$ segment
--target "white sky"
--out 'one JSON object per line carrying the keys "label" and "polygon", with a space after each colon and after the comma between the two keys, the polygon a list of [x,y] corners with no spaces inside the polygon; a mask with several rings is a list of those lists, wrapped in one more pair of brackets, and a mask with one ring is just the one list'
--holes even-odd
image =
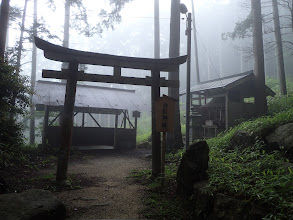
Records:
{"label": "white sky", "polygon": [[[90,39],[83,37],[71,30],[70,48],[85,50],[96,52],[130,56],[144,56],[138,48],[145,43],[138,41],[132,43],[132,51],[125,49],[130,42],[112,42],[116,44],[126,44],[119,51],[115,50],[115,46],[108,42],[112,40],[116,41],[123,35],[132,35],[129,37],[137,36],[141,38],[141,28],[137,31],[131,27],[140,27],[146,26],[146,33],[144,41],[148,41],[148,45],[153,44],[153,26],[153,14],[154,0],[135,0],[126,4],[124,9],[121,11],[122,19],[121,24],[115,26],[115,30],[104,31],[102,38],[96,38],[95,46],[93,51],[92,42]],[[201,35],[203,43],[211,55],[213,62],[219,62],[212,57],[219,48],[215,48],[213,44],[209,47],[210,42],[219,42],[221,38],[219,32],[221,31],[225,32],[229,31],[227,23],[234,23],[239,20],[234,14],[232,5],[234,5],[241,0],[194,0],[195,10],[195,14],[198,31]],[[45,4],[46,0],[38,0],[38,17],[43,16],[50,27],[50,30],[58,33],[61,39],[63,38],[64,6],[64,1],[60,0],[56,1],[56,11],[51,11]],[[170,11],[171,0],[160,0],[160,18],[161,34],[165,34],[164,38],[161,43],[165,45],[165,51],[161,51],[162,57],[166,57],[168,53],[166,46],[168,38]],[[94,24],[98,18],[97,15],[100,10],[108,7],[108,0],[100,0],[96,1],[90,0],[82,0],[89,10],[88,14]],[[33,14],[33,0],[29,0],[27,15],[28,20],[27,23],[31,23]],[[15,40],[19,40],[19,32],[11,30],[9,42],[10,46],[13,46]],[[184,32],[185,21],[182,21],[181,26],[182,36],[181,40],[182,44],[186,43]],[[190,12],[192,12],[191,4],[191,0],[180,0],[186,5]],[[15,0],[11,0],[11,4],[23,7],[23,1]],[[186,54],[183,44],[181,54]],[[234,73],[237,71],[231,69],[229,72]],[[204,53],[200,57],[207,57]],[[227,48],[230,45],[222,45]],[[61,44],[61,42],[52,42],[54,43]],[[126,29],[129,32],[125,33]],[[125,41],[125,36],[122,37]],[[226,17],[228,13],[230,16]],[[231,4],[231,9],[229,8]]]}

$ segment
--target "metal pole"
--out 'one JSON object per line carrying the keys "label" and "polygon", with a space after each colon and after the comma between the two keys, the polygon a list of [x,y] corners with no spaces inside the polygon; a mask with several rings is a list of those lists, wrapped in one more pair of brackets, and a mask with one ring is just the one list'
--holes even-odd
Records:
{"label": "metal pole", "polygon": [[189,136],[190,118],[190,75],[191,57],[191,13],[188,13],[187,22],[188,23],[187,30],[187,70],[186,89],[186,143],[185,147],[187,151],[189,148]]}

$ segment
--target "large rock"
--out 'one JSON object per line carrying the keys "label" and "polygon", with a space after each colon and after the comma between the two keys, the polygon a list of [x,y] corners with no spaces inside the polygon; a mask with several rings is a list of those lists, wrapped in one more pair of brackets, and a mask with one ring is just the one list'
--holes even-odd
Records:
{"label": "large rock", "polygon": [[22,193],[18,193],[6,194],[0,195],[0,218],[4,220],[41,220],[39,219],[46,220],[61,220],[65,219],[66,215],[66,210],[65,205],[56,199],[54,195],[50,191],[35,189],[31,189]]}
{"label": "large rock", "polygon": [[242,151],[245,149],[250,147],[254,145],[256,141],[256,137],[251,133],[246,132],[242,131],[237,131],[232,137],[230,141],[230,143],[227,149],[228,150],[234,150],[236,149]]}
{"label": "large rock", "polygon": [[197,214],[197,219],[222,220],[261,220],[268,212],[268,211],[256,204],[244,198],[237,198],[233,196],[217,192],[211,192],[205,188],[209,185],[208,181],[202,181],[194,184],[194,189],[193,200],[195,205],[194,207]]}
{"label": "large rock", "polygon": [[293,160],[293,123],[289,123],[281,126],[277,128],[271,133],[267,136],[266,135],[266,140],[268,143],[268,144],[272,146],[277,145],[283,150],[290,160]]}
{"label": "large rock", "polygon": [[209,148],[206,142],[204,141],[200,141],[190,146],[190,149],[187,150],[183,156],[179,165],[177,173],[177,193],[180,194],[191,195],[193,192],[193,184],[200,181],[205,180],[208,178],[206,171],[208,169],[209,153]]}
{"label": "large rock", "polygon": [[258,207],[254,204],[246,200],[240,200],[235,198],[231,196],[220,193],[216,193],[215,196],[214,201],[213,208],[209,214],[209,219],[226,220],[261,220],[266,215],[267,211],[262,209]]}

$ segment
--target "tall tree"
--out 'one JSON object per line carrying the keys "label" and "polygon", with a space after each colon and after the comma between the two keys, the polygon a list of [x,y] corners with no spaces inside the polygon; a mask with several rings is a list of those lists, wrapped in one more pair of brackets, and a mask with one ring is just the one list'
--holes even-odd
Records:
{"label": "tall tree", "polygon": [[252,13],[253,23],[253,42],[254,60],[255,88],[256,88],[255,101],[256,107],[258,111],[259,115],[264,114],[267,112],[267,103],[265,89],[265,76],[264,61],[263,38],[262,23],[261,4],[261,0],[251,0]]}
{"label": "tall tree", "polygon": [[[65,9],[64,20],[64,24],[63,41],[63,47],[69,48],[69,41],[70,25],[70,12],[71,0],[65,0]],[[62,63],[62,68],[66,69],[68,66],[68,64],[66,63]],[[64,82],[67,80],[62,80],[60,81]]]}
{"label": "tall tree", "polygon": [[[28,0],[25,0],[24,5],[23,13],[22,18],[21,26],[20,37],[17,49],[17,53],[16,68],[16,73],[18,76],[20,71],[21,65],[21,58],[23,47],[23,42],[25,27],[26,13]],[[10,115],[10,120],[13,121],[15,116],[13,112]],[[13,101],[14,104],[16,100],[16,94],[14,94]]]}
{"label": "tall tree", "polygon": [[[170,32],[169,55],[170,59],[172,57],[178,57],[180,54],[180,0],[172,0],[171,3],[171,9]],[[168,147],[171,149],[176,149],[183,148],[183,147],[180,118],[179,99],[179,88],[168,88],[168,94],[171,98],[172,97],[179,101],[177,101],[175,107],[174,130],[172,133],[168,133],[167,140]],[[169,72],[168,77],[169,80],[179,80],[179,70],[174,72]]]}
{"label": "tall tree", "polygon": [[0,62],[2,62],[1,60],[4,60],[4,55],[6,43],[6,38],[8,26],[9,16],[9,4],[10,0],[2,0],[1,7],[0,18]]}
{"label": "tall tree", "polygon": [[[32,91],[34,91],[36,78],[36,74],[37,58],[37,49],[35,44],[33,43],[32,59],[31,78],[31,87]],[[35,142],[35,106],[32,104],[30,107],[30,144],[34,144]],[[37,27],[38,23],[37,18],[37,0],[34,0],[34,12],[33,31],[33,35],[36,36],[37,36]],[[32,102],[32,94],[30,97],[30,98]]]}
{"label": "tall tree", "polygon": [[277,62],[278,62],[277,66],[277,70],[279,78],[281,95],[283,95],[287,94],[286,81],[284,64],[283,49],[281,32],[280,25],[279,13],[278,4],[277,0],[272,0],[273,10],[273,12],[275,35],[277,50]]}
{"label": "tall tree", "polygon": [[160,58],[160,26],[159,9],[159,0],[154,0],[154,58]]}
{"label": "tall tree", "polygon": [[25,0],[23,12],[22,19],[21,27],[20,36],[19,42],[17,50],[17,60],[16,67],[18,72],[18,74],[21,66],[21,58],[23,47],[23,41],[25,28],[25,24],[26,16],[27,6],[28,0]]}

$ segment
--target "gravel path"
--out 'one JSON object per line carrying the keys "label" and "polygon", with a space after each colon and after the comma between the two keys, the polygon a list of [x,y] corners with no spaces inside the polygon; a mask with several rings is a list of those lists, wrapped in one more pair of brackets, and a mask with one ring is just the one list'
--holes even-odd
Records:
{"label": "gravel path", "polygon": [[145,169],[151,167],[151,161],[146,159],[145,156],[148,152],[144,150],[137,150],[130,153],[118,153],[113,151],[101,152],[96,152],[91,154],[91,159],[84,161],[78,161],[70,164],[68,173],[75,174],[82,174],[90,178],[95,178],[96,180],[90,187],[77,190],[73,190],[56,193],[56,196],[66,205],[69,219],[136,219],[143,218],[140,213],[140,210],[144,207],[141,200],[145,192],[145,187],[134,183],[131,179],[127,178],[133,169]]}

